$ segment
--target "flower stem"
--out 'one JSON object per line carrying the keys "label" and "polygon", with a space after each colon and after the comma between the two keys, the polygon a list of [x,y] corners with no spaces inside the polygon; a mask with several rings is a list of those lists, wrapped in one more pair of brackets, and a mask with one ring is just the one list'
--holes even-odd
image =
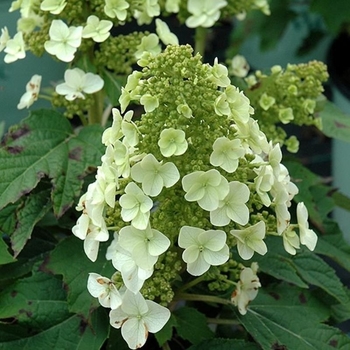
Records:
{"label": "flower stem", "polygon": [[207,323],[214,324],[232,325],[239,325],[242,324],[238,321],[233,319],[225,319],[211,318],[207,318]]}
{"label": "flower stem", "polygon": [[230,300],[224,299],[219,297],[208,295],[195,294],[183,293],[177,293],[175,297],[177,300],[181,300],[198,301],[209,302],[227,305],[232,304]]}
{"label": "flower stem", "polygon": [[177,293],[180,293],[196,285],[202,281],[204,280],[203,274],[202,276],[198,277],[191,281],[185,284],[180,288],[178,289]]}
{"label": "flower stem", "polygon": [[200,54],[202,57],[204,56],[206,43],[207,29],[203,27],[197,27],[195,33],[195,52]]}
{"label": "flower stem", "polygon": [[96,124],[101,124],[102,120],[103,111],[104,103],[104,94],[102,90],[93,94],[94,103],[93,104],[90,108],[88,112],[88,123],[89,125]]}

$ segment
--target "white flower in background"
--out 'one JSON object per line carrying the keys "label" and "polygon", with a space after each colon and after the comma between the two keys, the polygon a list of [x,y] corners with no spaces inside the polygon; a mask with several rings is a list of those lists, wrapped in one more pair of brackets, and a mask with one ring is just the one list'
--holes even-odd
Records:
{"label": "white flower in background", "polygon": [[261,221],[256,224],[247,228],[240,230],[231,230],[230,232],[237,240],[237,244],[238,252],[242,259],[249,260],[254,254],[256,252],[262,255],[265,255],[267,251],[267,246],[263,240],[265,236],[265,232],[266,230],[264,221]]}
{"label": "white flower in background", "polygon": [[299,249],[300,247],[300,241],[298,236],[294,230],[288,228],[282,233],[284,249],[290,254],[293,255],[297,254],[296,253],[296,249]]}
{"label": "white flower in background", "polygon": [[287,124],[294,119],[293,110],[293,109],[289,107],[287,108],[283,108],[279,109],[278,115],[279,119],[283,124]]}
{"label": "white flower in background", "polygon": [[242,78],[246,77],[249,71],[250,67],[247,61],[244,56],[240,55],[235,55],[232,59],[231,61],[230,72],[232,74],[235,76]]}
{"label": "white flower in background", "polygon": [[18,109],[29,108],[38,98],[41,83],[42,77],[39,75],[33,75],[31,79],[27,84],[26,87],[26,91],[22,96],[18,105],[17,106]]}
{"label": "white flower in background", "polygon": [[9,39],[10,41],[10,36],[7,28],[5,25],[5,27],[1,29],[0,44],[0,53],[5,48],[8,41]]}
{"label": "white flower in background", "polygon": [[210,163],[215,166],[219,166],[220,167],[229,173],[233,173],[237,169],[239,162],[239,158],[245,154],[245,151],[241,144],[241,142],[239,139],[231,140],[223,136],[215,140],[213,147],[213,151],[210,156]]}
{"label": "white flower in background", "polygon": [[214,58],[214,64],[211,70],[211,75],[212,73],[211,79],[215,84],[221,87],[226,87],[231,84],[230,83],[230,79],[228,77],[228,71],[227,67],[223,65],[218,63],[218,58]]}
{"label": "white flower in background", "polygon": [[9,12],[12,12],[16,10],[20,9],[21,16],[24,18],[29,17],[36,11],[39,6],[39,0],[16,0],[18,1],[13,1],[9,10]]}
{"label": "white flower in background", "polygon": [[317,241],[318,238],[315,232],[311,229],[309,229],[308,216],[308,211],[304,203],[300,202],[297,206],[297,220],[299,227],[300,244],[306,245],[309,250],[313,251],[315,248]]}
{"label": "white flower in background", "polygon": [[204,27],[206,28],[211,27],[217,22],[220,17],[220,9],[227,5],[227,0],[189,0],[187,4],[187,9],[190,13],[192,15],[186,19],[186,24],[189,28]]}
{"label": "white flower in background", "polygon": [[250,117],[247,122],[236,121],[235,127],[237,131],[237,135],[242,141],[243,146],[245,144],[253,150],[257,154],[263,152],[267,153],[270,148],[265,134],[260,130],[259,126],[258,121]]}
{"label": "white flower in background", "polygon": [[196,171],[191,173],[184,176],[182,180],[182,185],[185,192],[185,199],[190,202],[197,201],[200,207],[206,210],[211,211],[217,209],[219,206],[219,202],[224,199],[229,192],[229,188],[228,181],[216,169],[212,169],[206,172],[202,171]]}
{"label": "white flower in background", "polygon": [[170,30],[167,24],[163,21],[158,18],[155,20],[156,26],[156,32],[160,39],[163,43],[165,45],[179,45],[179,42],[177,36],[173,33]]}
{"label": "white flower in background", "polygon": [[128,76],[126,85],[121,89],[121,96],[119,97],[120,109],[123,114],[126,108],[129,104],[132,99],[140,99],[139,91],[141,87],[140,85],[141,85],[140,79],[142,75],[142,73],[138,71],[134,71],[133,73]]}
{"label": "white flower in background", "polygon": [[65,0],[45,0],[41,3],[40,8],[41,10],[50,12],[52,14],[56,14],[56,15],[61,13],[65,7],[67,3]]}
{"label": "white flower in background", "polygon": [[29,34],[33,32],[36,27],[37,27],[41,28],[44,22],[44,18],[36,14],[33,14],[29,17],[24,17],[20,18],[17,22],[17,31],[21,31],[25,34]]}
{"label": "white flower in background", "polygon": [[270,165],[264,165],[259,167],[254,169],[254,170],[257,175],[254,180],[255,187],[256,191],[260,198],[263,204],[268,208],[271,204],[271,199],[269,195],[269,193],[271,190],[275,180],[273,169]]}
{"label": "white flower in background", "polygon": [[143,158],[141,162],[136,163],[131,169],[131,176],[133,180],[137,182],[142,183],[142,189],[145,194],[153,197],[159,195],[163,187],[169,188],[173,186],[180,178],[179,172],[174,163],[170,162],[164,163],[158,162],[156,158],[152,154],[148,154]]}
{"label": "white flower in background", "polygon": [[70,62],[74,59],[74,55],[81,43],[82,32],[83,28],[82,26],[75,27],[73,26],[69,27],[61,20],[53,20],[50,27],[49,32],[50,40],[44,43],[45,50],[50,54],[56,56],[60,60],[64,62]]}
{"label": "white flower in background", "polygon": [[271,14],[268,2],[267,0],[255,0],[254,5],[266,15],[270,15]]}
{"label": "white flower in background", "polygon": [[131,222],[132,226],[140,230],[146,229],[149,223],[150,211],[153,206],[153,201],[147,196],[144,193],[133,181],[126,186],[125,190],[125,194],[123,194],[119,200],[119,203],[122,209],[121,214],[122,219],[126,222]]}
{"label": "white flower in background", "polygon": [[66,69],[64,76],[65,82],[60,84],[56,86],[56,92],[61,95],[64,95],[67,100],[71,101],[77,98],[81,98],[84,99],[85,97],[84,93],[91,94],[96,92],[102,89],[104,85],[104,80],[96,74],[90,73],[91,72],[86,73],[82,70],[78,68],[74,68],[72,69]]}
{"label": "white flower in background", "polygon": [[130,6],[128,2],[124,0],[105,0],[104,12],[105,12],[108,17],[112,18],[116,18],[120,21],[125,21],[125,20],[127,16],[127,10]]}
{"label": "white flower in background", "polygon": [[130,291],[126,290],[125,294],[123,295],[122,304],[119,308],[112,310],[109,315],[111,326],[118,329],[121,328],[121,333],[128,345],[130,349],[134,349],[141,348],[146,342],[149,332],[156,333],[161,330],[168,321],[171,315],[170,311],[166,308],[150,300],[145,300],[140,293],[135,294]]}
{"label": "white flower in background", "polygon": [[218,266],[223,264],[229,259],[229,249],[226,243],[226,232],[219,230],[210,230],[206,231],[197,227],[183,226],[180,230],[178,241],[180,247],[185,249],[182,255],[183,260],[187,263],[187,271],[194,276],[199,276],[208,271],[211,265]]}
{"label": "white flower in background", "polygon": [[214,109],[216,114],[220,116],[224,115],[229,116],[231,115],[231,109],[229,104],[227,100],[227,97],[225,93],[222,93],[215,99],[214,104]]}
{"label": "white flower in background", "polygon": [[219,207],[215,210],[210,212],[210,221],[213,225],[218,226],[226,226],[231,220],[241,225],[247,225],[249,218],[249,210],[245,203],[249,200],[250,192],[248,186],[244,184],[237,181],[233,181],[228,184],[230,189],[228,194],[223,200],[219,201]]}
{"label": "white flower in background", "polygon": [[135,53],[135,57],[138,59],[142,58],[142,56],[146,53],[148,53],[152,55],[156,55],[160,53],[161,51],[161,47],[159,44],[159,39],[157,35],[153,33],[149,34],[150,35],[145,36],[141,39],[141,43],[137,46],[137,50]]}
{"label": "white flower in background", "polygon": [[14,62],[19,59],[24,59],[26,55],[25,50],[25,45],[22,32],[19,32],[15,34],[15,36],[11,39],[5,40],[7,39],[7,34],[2,34],[4,35],[3,40],[4,42],[6,40],[6,46],[4,50],[6,54],[4,58],[4,62],[6,63],[10,63]]}
{"label": "white flower in background", "polygon": [[102,139],[102,143],[106,145],[106,146],[110,145],[114,145],[116,141],[121,139],[124,135],[127,140],[128,145],[133,146],[137,145],[138,141],[138,131],[136,125],[132,121],[134,111],[128,111],[123,118],[119,111],[116,107],[112,109],[113,121],[112,126],[108,128],[103,132]]}
{"label": "white flower in background", "polygon": [[170,13],[178,13],[180,8],[179,5],[181,1],[182,0],[166,0],[165,6],[165,10]]}
{"label": "white flower in background", "polygon": [[172,128],[167,129],[163,129],[160,135],[160,138],[158,142],[158,145],[163,156],[168,157],[181,155],[185,153],[188,147],[188,142],[187,144],[186,136],[184,131]]}
{"label": "white flower in background", "polygon": [[118,308],[122,302],[122,298],[118,290],[114,284],[111,280],[98,274],[94,273],[89,273],[88,283],[87,284],[87,288],[89,292],[93,297],[98,298],[100,304],[104,307],[114,309]]}
{"label": "white flower in background", "polygon": [[247,123],[249,120],[251,114],[254,114],[254,110],[250,105],[249,99],[244,95],[243,91],[239,91],[239,89],[232,85],[226,87],[224,92],[230,105],[231,111],[231,115],[235,122]]}
{"label": "white flower in background", "polygon": [[276,100],[275,99],[274,97],[270,96],[265,93],[263,93],[260,98],[259,100],[259,104],[262,109],[266,111],[272,106],[274,105]]}
{"label": "white flower in background", "polygon": [[159,101],[157,97],[158,96],[152,96],[152,95],[147,93],[140,98],[140,102],[142,106],[143,104],[146,113],[149,112],[151,112],[156,109],[159,105]]}
{"label": "white flower in background", "polygon": [[182,115],[186,117],[187,118],[191,118],[193,117],[191,108],[187,105],[189,104],[183,103],[185,104],[179,104],[177,107],[177,112]]}
{"label": "white flower in background", "polygon": [[165,252],[170,247],[170,241],[164,234],[157,230],[153,229],[149,226],[144,230],[139,230],[132,226],[123,227],[119,232],[119,244],[122,248],[131,253],[131,255],[136,264],[146,270],[151,270],[158,259],[158,256]]}
{"label": "white flower in background", "polygon": [[258,288],[262,286],[257,275],[257,270],[258,268],[257,263],[252,263],[251,268],[243,268],[240,274],[240,279],[237,284],[236,290],[232,293],[231,300],[234,305],[238,307],[238,311],[244,316],[247,312],[247,307],[250,301],[254,300],[256,297],[258,292]]}
{"label": "white flower in background", "polygon": [[110,245],[107,249],[106,258],[107,260],[111,260],[113,265],[121,274],[126,288],[135,293],[139,292],[143,285],[146,279],[148,279],[153,273],[153,268],[147,270],[137,265],[132,257],[131,253],[122,248],[118,243],[119,235],[115,232],[113,240]]}
{"label": "white flower in background", "polygon": [[77,237],[84,241],[84,251],[88,258],[92,261],[96,261],[98,253],[99,247],[100,242],[106,242],[109,238],[109,234],[107,229],[105,225],[98,226],[94,225],[90,218],[87,214],[83,213],[78,219],[76,225],[72,229],[73,234]]}
{"label": "white flower in background", "polygon": [[139,25],[145,24],[149,24],[151,23],[153,18],[159,16],[160,14],[160,5],[158,4],[158,0],[142,0],[140,3],[141,7],[137,10],[135,10],[133,15],[135,19],[137,19],[138,26]]}
{"label": "white flower in background", "polygon": [[110,31],[113,26],[113,22],[112,22],[108,20],[99,20],[98,16],[92,15],[88,17],[86,26],[83,28],[82,35],[83,38],[91,38],[96,42],[100,42],[98,43],[105,41],[110,35]]}

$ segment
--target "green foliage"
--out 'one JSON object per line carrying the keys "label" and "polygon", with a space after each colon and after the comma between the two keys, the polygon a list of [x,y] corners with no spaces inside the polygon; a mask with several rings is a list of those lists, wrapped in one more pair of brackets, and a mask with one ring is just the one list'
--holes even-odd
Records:
{"label": "green foliage", "polygon": [[243,340],[237,339],[222,339],[219,338],[211,340],[207,340],[196,345],[191,346],[188,350],[200,350],[204,348],[210,350],[233,350],[231,349],[240,350],[258,350],[259,348],[256,344],[247,342]]}
{"label": "green foliage", "polygon": [[244,316],[237,314],[237,318],[241,321],[243,325],[252,336],[260,345],[264,349],[275,349],[280,348],[313,350],[334,349],[347,349],[350,345],[350,338],[345,335],[340,331],[327,325],[322,323],[328,315],[328,311],[322,302],[314,298],[310,292],[282,284],[283,285],[275,286],[269,291],[261,291],[256,299],[248,310],[248,313]]}
{"label": "green foliage", "polygon": [[[60,242],[54,250],[50,254],[46,260],[43,268],[48,270],[56,275],[63,275],[63,281],[66,285],[68,297],[68,307],[69,311],[88,317],[90,312],[99,305],[96,299],[89,294],[86,287],[89,272],[99,271],[102,275],[111,276],[114,271],[110,262],[107,262],[104,256],[106,252],[100,251],[98,260],[94,263],[88,260],[83,250],[82,243],[73,236],[71,236]],[[67,264],[67,257],[69,257],[69,264]]]}
{"label": "green foliage", "polygon": [[90,167],[95,167],[98,163],[103,151],[103,146],[100,141],[102,128],[96,125],[84,127],[76,134],[66,118],[56,112],[48,110],[42,110],[33,112],[19,124],[11,129],[6,136],[0,151],[0,171],[2,175],[0,179],[0,231],[9,234],[14,255],[18,255],[30,237],[34,227],[52,207],[55,216],[59,218],[70,208],[80,193],[83,185],[83,179]]}
{"label": "green foliage", "polygon": [[189,340],[193,344],[197,344],[204,340],[210,339],[214,337],[214,333],[208,327],[206,319],[204,315],[193,308],[189,307],[182,307],[174,312],[177,321],[176,324],[176,330],[179,335],[184,339]]}

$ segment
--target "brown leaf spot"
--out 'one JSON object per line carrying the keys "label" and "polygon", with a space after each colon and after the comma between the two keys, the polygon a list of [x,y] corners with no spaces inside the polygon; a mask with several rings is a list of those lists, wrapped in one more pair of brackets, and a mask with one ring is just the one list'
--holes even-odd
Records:
{"label": "brown leaf spot", "polygon": [[29,310],[20,309],[19,312],[21,314],[26,314],[27,317],[30,318],[32,317],[32,312],[28,311]]}
{"label": "brown leaf spot", "polygon": [[275,343],[271,346],[271,349],[274,350],[288,350],[287,346],[283,345],[281,345],[277,342]]}
{"label": "brown leaf spot", "polygon": [[275,300],[279,300],[280,298],[279,294],[278,294],[274,292],[269,292],[269,295],[273,297]]}
{"label": "brown leaf spot", "polygon": [[302,293],[300,293],[299,296],[299,300],[301,304],[305,304],[307,301],[307,300],[306,296]]}
{"label": "brown leaf spot", "polygon": [[8,146],[7,148],[6,146],[6,151],[7,149],[8,153],[13,154],[15,155],[20,153],[22,152],[24,148],[21,146]]}
{"label": "brown leaf spot", "polygon": [[86,321],[82,319],[79,326],[79,331],[81,335],[83,335],[87,326],[88,325]]}
{"label": "brown leaf spot", "polygon": [[69,159],[75,160],[77,161],[81,161],[82,155],[82,151],[81,147],[77,147],[71,150],[70,151],[68,157],[69,155]]}
{"label": "brown leaf spot", "polygon": [[338,344],[338,341],[335,339],[331,340],[330,339],[329,345],[332,347],[337,348]]}
{"label": "brown leaf spot", "polygon": [[348,126],[344,124],[337,121],[334,121],[335,126],[340,129],[348,128]]}
{"label": "brown leaf spot", "polygon": [[12,298],[17,297],[15,296],[19,293],[15,290],[13,290],[14,291],[11,291],[10,295],[12,296],[10,297],[14,297]]}
{"label": "brown leaf spot", "polygon": [[22,126],[24,127],[19,128],[16,130],[10,133],[10,138],[11,136],[12,140],[15,140],[19,138],[24,136],[25,135],[30,131],[29,127],[26,125]]}

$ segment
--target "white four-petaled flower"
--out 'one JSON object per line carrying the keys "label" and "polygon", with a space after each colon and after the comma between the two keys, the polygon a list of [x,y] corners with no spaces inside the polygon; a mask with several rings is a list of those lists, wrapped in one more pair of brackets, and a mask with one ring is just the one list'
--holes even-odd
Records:
{"label": "white four-petaled flower", "polygon": [[264,221],[261,221],[245,229],[239,230],[231,230],[230,232],[237,240],[237,244],[238,252],[242,259],[249,260],[253,255],[255,251],[262,255],[266,254],[267,250],[267,246],[263,240],[265,236],[265,232],[266,230]]}
{"label": "white four-petaled flower", "polygon": [[42,77],[39,75],[33,75],[30,81],[27,83],[26,87],[26,91],[22,96],[17,106],[18,109],[29,108],[38,98],[41,82]]}
{"label": "white four-petaled flower", "polygon": [[191,173],[184,176],[182,180],[182,186],[186,193],[185,195],[185,199],[190,202],[197,201],[200,207],[206,210],[211,211],[217,209],[219,206],[219,202],[224,199],[229,192],[229,188],[228,181],[216,169],[212,169],[205,172],[203,171],[196,171]]}
{"label": "white four-petaled flower", "polygon": [[70,62],[74,59],[74,55],[81,43],[82,34],[83,26],[74,27],[74,26],[69,27],[61,20],[53,20],[50,27],[49,32],[50,40],[44,43],[45,50],[50,54],[56,56],[60,60],[64,62]]}
{"label": "white four-petaled flower", "polygon": [[317,236],[315,232],[311,229],[309,229],[308,216],[308,211],[304,203],[300,202],[297,206],[297,219],[299,227],[300,243],[307,246],[308,249],[312,251],[314,250],[317,242],[318,237]]}
{"label": "white four-petaled flower", "polygon": [[165,252],[170,245],[170,241],[164,234],[157,230],[153,229],[149,226],[144,230],[139,230],[132,226],[123,227],[119,232],[119,243],[122,248],[131,253],[131,255],[137,265],[147,270],[152,269],[154,265],[158,260],[158,256]]}
{"label": "white four-petaled flower", "polygon": [[67,100],[71,101],[77,98],[81,98],[84,99],[85,97],[84,93],[91,94],[96,92],[102,89],[104,84],[104,80],[96,74],[90,73],[91,72],[86,73],[82,70],[78,68],[74,68],[72,69],[67,69],[64,74],[65,82],[60,84],[56,86],[56,92],[61,95],[64,95]]}
{"label": "white four-petaled flower", "polygon": [[88,279],[87,288],[91,295],[97,298],[102,306],[108,308],[115,309],[119,307],[122,303],[122,299],[120,294],[118,290],[114,284],[111,280],[98,274],[94,273],[90,273]]}
{"label": "white four-petaled flower", "polygon": [[106,20],[99,20],[98,16],[92,15],[87,18],[87,23],[83,30],[82,35],[83,38],[91,38],[96,42],[100,42],[98,43],[105,41],[110,35],[110,31],[113,25],[112,21]]}
{"label": "white four-petaled flower", "polygon": [[218,226],[226,226],[231,220],[239,224],[244,225],[248,224],[249,216],[249,210],[245,203],[249,200],[250,192],[248,186],[244,184],[237,181],[233,181],[229,183],[229,193],[223,200],[219,201],[219,207],[213,211],[210,212],[210,220],[213,225]]}
{"label": "white four-petaled flower", "polygon": [[153,205],[153,201],[147,196],[144,193],[133,181],[126,186],[125,190],[125,194],[123,194],[119,200],[119,203],[122,208],[121,212],[121,216],[124,221],[129,222],[136,228],[142,230],[146,229],[148,225],[150,215],[150,211]]}
{"label": "white four-petaled flower", "polygon": [[229,249],[226,243],[226,232],[219,230],[210,230],[206,231],[197,227],[183,226],[180,230],[178,242],[180,247],[185,249],[182,255],[183,260],[187,263],[187,271],[194,276],[199,276],[206,272],[210,267],[212,265],[216,266],[224,264],[229,259]]}
{"label": "white four-petaled flower", "polygon": [[145,194],[153,197],[159,195],[163,187],[169,188],[175,184],[179,180],[180,176],[179,172],[177,168],[174,163],[170,162],[164,163],[158,162],[156,158],[152,154],[148,154],[139,162],[134,165],[131,169],[131,176],[133,180],[142,183],[142,189]]}
{"label": "white four-petaled flower", "polygon": [[145,344],[149,332],[156,333],[162,329],[169,319],[171,314],[168,309],[150,300],[145,300],[140,293],[135,294],[128,290],[127,289],[123,296],[122,304],[119,308],[112,310],[109,315],[110,317],[110,322],[111,326],[118,329],[121,328],[121,333],[128,345],[130,349],[135,349],[140,348]]}
{"label": "white four-petaled flower", "polygon": [[163,129],[160,135],[160,138],[158,142],[158,145],[163,156],[168,157],[181,155],[185,153],[187,149],[188,145],[186,138],[185,131],[172,128],[167,129]]}
{"label": "white four-petaled flower", "polygon": [[15,34],[15,36],[11,39],[8,38],[6,32],[3,32],[2,37],[2,38],[5,43],[6,40],[6,46],[4,50],[6,54],[4,58],[4,62],[7,63],[11,63],[19,59],[24,59],[26,55],[25,50],[25,45],[23,37],[23,34],[20,30],[19,32]]}
{"label": "white four-petaled flower", "polygon": [[47,11],[53,14],[57,14],[56,15],[61,13],[67,4],[67,1],[65,0],[45,0],[41,3],[40,8],[43,11]]}
{"label": "white four-petaled flower", "polygon": [[195,28],[200,26],[206,28],[211,27],[217,22],[220,17],[220,9],[227,5],[227,0],[189,0],[187,4],[187,8],[191,16],[186,19],[186,25],[190,28]]}

